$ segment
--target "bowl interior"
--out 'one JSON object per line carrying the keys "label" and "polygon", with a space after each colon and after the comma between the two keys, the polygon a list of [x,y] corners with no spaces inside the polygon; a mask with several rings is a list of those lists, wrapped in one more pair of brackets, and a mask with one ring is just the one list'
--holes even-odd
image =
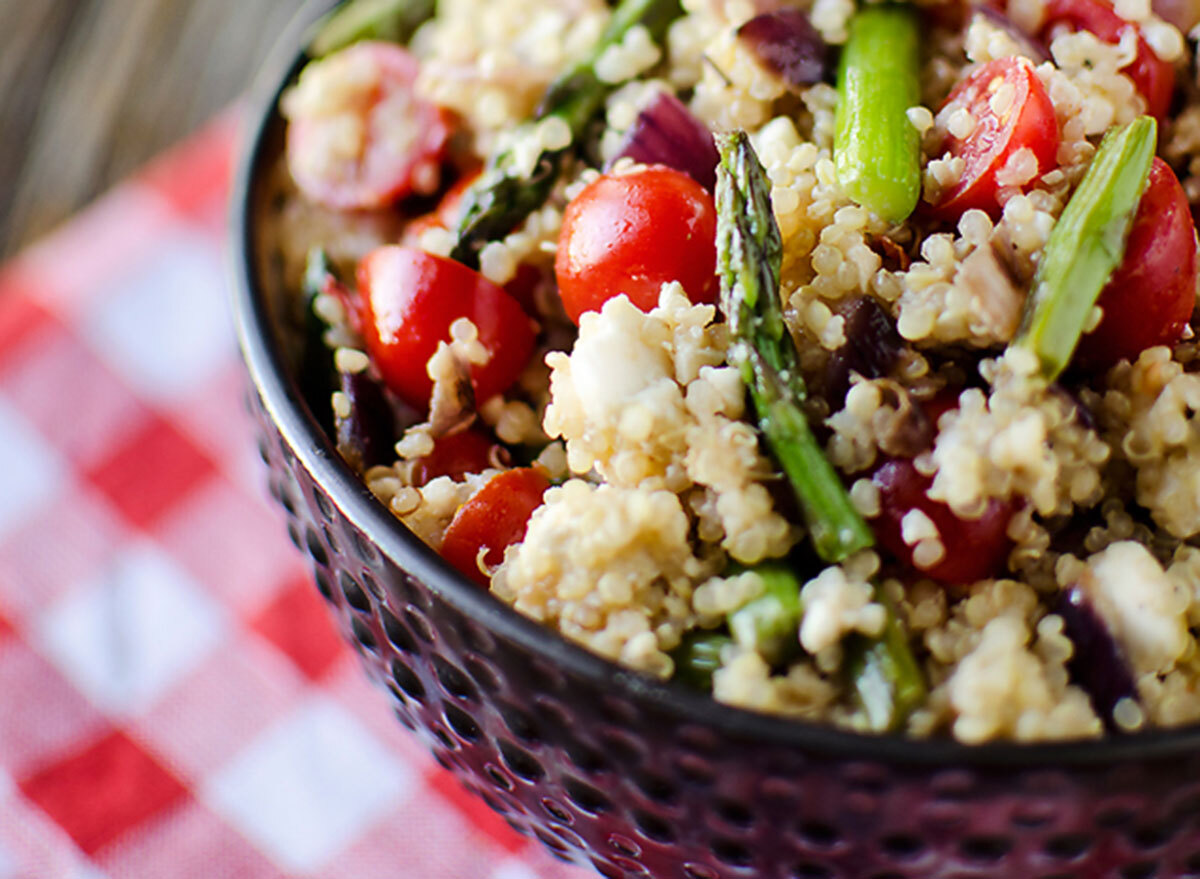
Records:
{"label": "bowl interior", "polygon": [[339,456],[304,399],[288,365],[287,344],[280,326],[286,292],[260,222],[268,192],[263,180],[283,149],[283,124],[275,108],[281,91],[292,81],[306,59],[302,47],[312,24],[336,4],[338,0],[309,0],[267,61],[253,88],[232,202],[231,239],[234,299],[240,345],[253,382],[270,417],[292,451],[341,512],[372,539],[380,552],[427,584],[443,600],[495,633],[522,643],[542,661],[590,681],[633,703],[649,703],[684,723],[699,718],[712,729],[734,740],[768,743],[849,760],[863,759],[915,766],[1047,767],[1104,766],[1127,760],[1166,759],[1200,751],[1200,726],[1075,742],[968,746],[946,739],[922,740],[859,734],[827,726],[754,713],[718,703],[704,695],[620,667],[589,652],[517,613],[461,577],[397,521]]}

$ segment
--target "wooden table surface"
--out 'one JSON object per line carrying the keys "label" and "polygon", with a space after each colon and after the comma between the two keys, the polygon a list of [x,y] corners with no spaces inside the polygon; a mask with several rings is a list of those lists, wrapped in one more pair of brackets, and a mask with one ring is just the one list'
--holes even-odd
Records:
{"label": "wooden table surface", "polygon": [[0,0],[0,259],[49,230],[161,150],[193,131],[241,93],[301,0]]}

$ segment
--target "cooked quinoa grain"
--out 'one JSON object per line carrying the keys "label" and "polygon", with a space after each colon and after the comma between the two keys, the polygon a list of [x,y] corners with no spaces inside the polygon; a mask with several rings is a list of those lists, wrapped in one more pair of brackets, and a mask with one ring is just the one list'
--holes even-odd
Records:
{"label": "cooked quinoa grain", "polygon": [[[1190,84],[1194,47],[1145,0],[1068,0],[1113,28],[1093,34],[1043,0],[1009,0],[1005,14],[966,7],[962,22],[923,2],[888,7],[922,34],[904,101],[853,116],[850,81],[831,66],[842,49],[850,60],[873,12],[847,0],[794,0],[813,28],[791,66],[764,52],[743,24],[782,5],[751,0],[687,0],[626,21],[602,0],[443,1],[407,47],[365,42],[313,63],[283,97],[289,158],[272,177],[278,211],[263,233],[304,334],[302,359],[327,363],[327,395],[340,450],[385,449],[361,473],[366,486],[406,527],[499,600],[603,657],[661,680],[675,676],[689,638],[724,635],[711,695],[731,705],[851,728],[977,743],[1085,738],[1200,722],[1200,346],[1196,345],[1197,245],[1190,209],[1200,203],[1200,105]],[[909,168],[918,208],[898,221],[861,182],[882,155]],[[1100,208],[1077,198],[1113,146],[1151,125],[1149,171],[1131,159],[1111,173]],[[1121,246],[1095,280],[1078,270],[1093,216],[1107,204],[1120,213]],[[848,185],[846,127],[877,116],[895,123],[864,151]],[[881,721],[858,679],[884,651],[894,710]],[[823,533],[833,501],[868,537],[840,544]],[[1047,367],[1050,343],[1070,345],[1066,371]],[[1052,320],[1052,342],[1038,342],[1039,322]],[[1134,183],[1126,207],[1113,180]]]}

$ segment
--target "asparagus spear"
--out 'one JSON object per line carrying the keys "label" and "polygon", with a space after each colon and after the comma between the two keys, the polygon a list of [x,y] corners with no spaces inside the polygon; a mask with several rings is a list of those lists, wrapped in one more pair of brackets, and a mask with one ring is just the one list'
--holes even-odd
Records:
{"label": "asparagus spear", "polygon": [[311,411],[328,433],[333,433],[334,423],[329,401],[337,383],[332,354],[324,341],[326,325],[314,310],[315,299],[323,291],[332,271],[325,251],[317,246],[308,253],[302,284],[303,318],[303,344],[300,363],[300,385]]}
{"label": "asparagus spear", "polygon": [[841,54],[837,83],[839,98],[836,112],[834,154],[838,179],[846,194],[859,204],[893,223],[903,221],[916,207],[920,192],[920,137],[907,116],[907,110],[919,103],[919,23],[916,10],[896,5],[865,6],[852,19],[848,41]]}
{"label": "asparagus spear", "polygon": [[1103,139],[1085,175],[1053,229],[1037,269],[1021,326],[1012,344],[1036,353],[1046,379],[1054,380],[1068,365],[1099,295],[1123,257],[1127,236],[1153,161],[1157,137],[1155,118],[1145,115],[1120,129],[1110,130]]}
{"label": "asparagus spear", "polygon": [[675,664],[675,679],[687,685],[705,692],[711,692],[713,673],[721,666],[721,651],[733,642],[729,636],[718,632],[694,631],[686,634],[681,643],[671,654]]}
{"label": "asparagus spear", "polygon": [[616,84],[602,81],[595,71],[596,63],[606,50],[620,43],[634,26],[644,26],[654,40],[662,42],[669,24],[683,13],[678,0],[623,0],[613,12],[608,25],[590,56],[551,84],[536,114],[536,122],[556,117],[566,122],[570,135],[570,144],[563,148],[542,150],[530,175],[518,170],[512,151],[501,153],[466,195],[464,212],[457,231],[457,242],[450,256],[473,268],[478,267],[478,253],[487,242],[505,236],[546,201],[560,173],[565,158],[573,148]]}
{"label": "asparagus spear", "polygon": [[876,589],[875,599],[887,608],[887,620],[883,632],[875,638],[857,636],[850,642],[844,667],[857,701],[864,711],[867,729],[873,732],[893,731],[899,728],[911,712],[926,699],[927,689],[921,669],[913,653],[904,627],[891,603],[881,589]]}
{"label": "asparagus spear", "polygon": [[[779,233],[770,207],[765,174],[744,131],[718,136],[721,164],[718,169],[718,260],[723,308],[734,340],[728,359],[741,368],[768,444],[788,475],[803,511],[817,552],[826,561],[837,562],[874,543],[872,532],[853,507],[844,486],[816,443],[800,405],[805,393],[793,342],[783,323],[778,293],[781,252]],[[870,728],[880,731],[895,728],[925,697],[925,684],[902,623],[879,589],[876,598],[888,607],[887,625],[880,637],[855,639],[848,665],[854,688],[867,713]],[[734,622],[739,610],[729,619],[736,638],[743,627],[756,637],[770,632],[762,614],[748,613],[744,622]],[[789,631],[795,632],[801,615],[800,584],[794,581],[796,611]],[[768,594],[787,608],[782,581],[778,580]],[[779,575],[795,579],[785,568]]]}
{"label": "asparagus spear", "polygon": [[318,23],[315,35],[309,44],[309,54],[315,58],[320,58],[359,41],[370,39],[406,44],[420,25],[433,16],[437,0],[352,0],[334,11]]}
{"label": "asparagus spear", "polygon": [[828,562],[839,562],[858,550],[874,545],[873,533],[852,505],[848,493],[811,432],[801,405],[806,392],[798,367],[795,345],[783,322],[779,293],[781,246],[778,228],[769,201],[769,183],[745,132],[734,132],[717,138],[722,161],[718,169],[718,268],[721,278],[721,301],[734,341],[729,353],[730,363],[739,367],[749,390],[766,442],[792,484],[818,555]]}
{"label": "asparagus spear", "polygon": [[[866,728],[875,732],[895,731],[926,696],[926,687],[921,669],[911,649],[906,631],[894,607],[882,590],[875,588],[875,600],[885,607],[887,614],[884,630],[876,637],[856,636],[847,642],[846,674],[856,701],[864,711]],[[770,562],[752,569],[764,579],[764,593],[728,615],[727,622],[734,642],[744,648],[755,650],[769,662],[777,663],[787,658],[787,650],[798,643],[797,634],[804,611],[801,596],[802,582],[785,563]]]}
{"label": "asparagus spear", "polygon": [[764,585],[763,593],[728,615],[727,623],[734,640],[742,647],[755,650],[771,663],[784,659],[791,648],[798,646],[797,634],[803,611],[800,594],[802,584],[793,571],[782,562],[763,563],[752,569],[762,580]]}

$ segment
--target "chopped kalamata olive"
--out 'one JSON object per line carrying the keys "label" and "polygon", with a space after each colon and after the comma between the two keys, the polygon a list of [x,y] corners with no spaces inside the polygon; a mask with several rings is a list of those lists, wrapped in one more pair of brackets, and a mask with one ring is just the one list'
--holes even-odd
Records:
{"label": "chopped kalamata olive", "polygon": [[1021,29],[1002,11],[987,4],[982,4],[974,8],[974,12],[1002,30],[1020,47],[1021,53],[1036,63],[1049,60],[1049,54],[1044,44]]}
{"label": "chopped kalamata olive", "polygon": [[349,407],[343,416],[335,406],[335,417],[338,451],[355,471],[364,472],[371,467],[387,463],[395,457],[393,447],[396,441],[396,423],[395,414],[383,385],[365,372],[340,373],[340,391],[345,397]]}
{"label": "chopped kalamata olive", "polygon": [[839,312],[845,321],[844,330],[846,342],[830,356],[825,377],[825,393],[833,410],[840,409],[850,386],[851,373],[855,372],[866,378],[878,378],[887,375],[903,352],[904,344],[891,318],[878,302],[868,297],[859,297],[849,301]]}
{"label": "chopped kalamata olive", "polygon": [[800,87],[824,81],[829,71],[829,49],[811,23],[806,13],[797,9],[787,9],[758,15],[741,25],[737,31],[738,40],[753,52],[762,65],[792,86]]}
{"label": "chopped kalamata olive", "polygon": [[628,157],[639,163],[649,165],[663,165],[685,173],[711,192],[715,189],[716,169],[719,158],[711,131],[675,96],[667,92],[661,92],[640,112],[618,152],[617,158]]}
{"label": "chopped kalamata olive", "polygon": [[1072,587],[1059,594],[1053,611],[1063,619],[1065,633],[1074,645],[1074,652],[1067,665],[1072,680],[1088,693],[1095,709],[1108,727],[1114,728],[1112,711],[1120,699],[1135,696],[1134,680],[1128,664],[1114,638],[1082,588]]}

